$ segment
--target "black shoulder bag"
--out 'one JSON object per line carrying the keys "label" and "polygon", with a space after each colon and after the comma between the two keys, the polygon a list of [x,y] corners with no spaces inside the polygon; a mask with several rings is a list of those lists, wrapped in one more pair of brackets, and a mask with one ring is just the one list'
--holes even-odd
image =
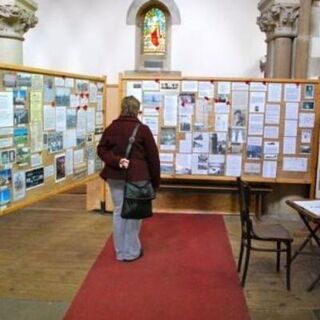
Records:
{"label": "black shoulder bag", "polygon": [[[147,218],[152,216],[152,201],[155,197],[155,192],[152,185],[150,181],[146,180],[140,181],[135,181],[131,182],[127,181],[127,168],[125,174],[125,183],[123,203],[121,217],[125,219],[142,219]],[[129,139],[129,143],[126,150],[125,158],[129,160],[129,158],[133,143],[134,143],[136,134],[139,128],[140,124],[137,124],[133,131],[132,135]]]}

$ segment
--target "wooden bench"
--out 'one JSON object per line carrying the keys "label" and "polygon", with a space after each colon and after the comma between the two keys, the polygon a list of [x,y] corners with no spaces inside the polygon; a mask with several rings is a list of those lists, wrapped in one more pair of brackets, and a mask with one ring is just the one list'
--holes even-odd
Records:
{"label": "wooden bench", "polygon": [[[238,187],[235,181],[216,181],[202,180],[198,181],[178,180],[171,180],[162,180],[160,186],[160,190],[164,190],[181,191],[185,190],[197,192],[206,192],[229,193],[238,193]],[[250,183],[252,193],[255,198],[255,215],[258,220],[261,217],[265,194],[272,192],[273,189],[270,185]]]}

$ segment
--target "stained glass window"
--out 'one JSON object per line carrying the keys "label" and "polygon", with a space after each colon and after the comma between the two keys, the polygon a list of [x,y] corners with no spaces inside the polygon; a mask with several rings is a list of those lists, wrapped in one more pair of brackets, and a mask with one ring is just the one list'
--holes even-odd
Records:
{"label": "stained glass window", "polygon": [[145,15],[144,21],[143,36],[143,54],[152,54],[161,55],[165,54],[166,46],[166,20],[165,15],[160,9],[156,8],[151,8]]}

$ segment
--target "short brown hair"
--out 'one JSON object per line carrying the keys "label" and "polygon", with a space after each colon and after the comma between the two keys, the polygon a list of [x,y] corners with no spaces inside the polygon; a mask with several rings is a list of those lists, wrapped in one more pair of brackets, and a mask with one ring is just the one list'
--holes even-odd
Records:
{"label": "short brown hair", "polygon": [[135,117],[138,115],[140,108],[140,103],[138,99],[133,96],[127,96],[122,99],[121,106],[121,116],[128,116]]}

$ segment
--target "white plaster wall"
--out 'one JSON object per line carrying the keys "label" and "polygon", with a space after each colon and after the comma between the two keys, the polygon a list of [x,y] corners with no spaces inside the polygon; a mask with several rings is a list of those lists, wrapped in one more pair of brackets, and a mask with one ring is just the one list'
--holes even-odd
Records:
{"label": "white plaster wall", "polygon": [[[126,26],[126,14],[132,0],[37,0],[39,22],[36,28],[29,31],[25,36],[24,49],[24,65],[92,75],[108,75],[108,83],[117,83],[118,73],[127,70],[133,70],[134,66],[135,26]],[[259,14],[257,8],[258,0],[175,0],[181,15],[181,25],[173,25],[172,38],[172,70],[179,71],[186,76],[215,76],[250,77],[260,76],[259,65],[259,59],[266,53],[264,35],[256,24],[256,19]]]}

